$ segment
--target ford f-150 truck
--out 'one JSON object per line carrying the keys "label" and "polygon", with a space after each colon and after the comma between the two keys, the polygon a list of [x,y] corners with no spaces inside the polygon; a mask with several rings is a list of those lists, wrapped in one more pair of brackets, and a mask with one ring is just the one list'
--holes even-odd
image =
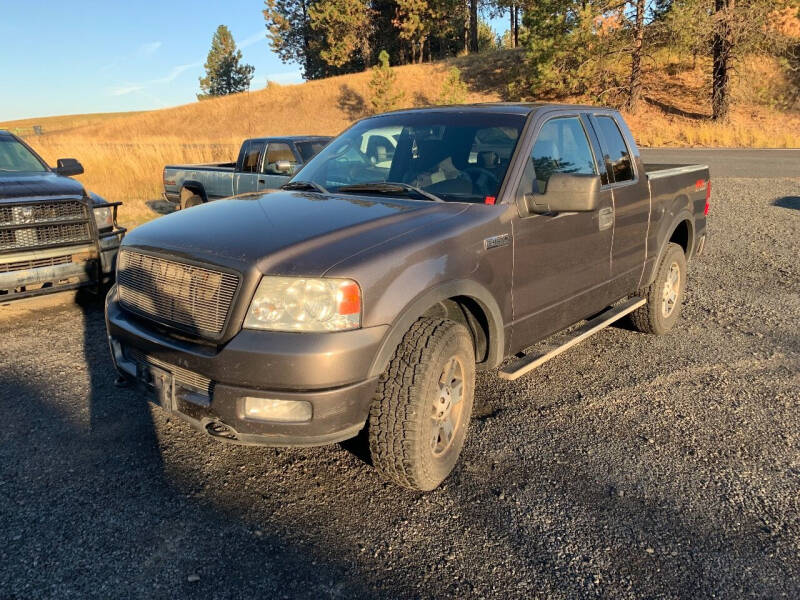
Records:
{"label": "ford f-150 truck", "polygon": [[[710,185],[708,168],[700,165],[644,165],[627,125],[616,111],[596,107],[541,104],[491,104],[397,111],[361,120],[327,145],[278,193],[252,194],[170,215],[136,229],[126,239],[120,253],[117,283],[106,299],[108,337],[116,367],[124,378],[146,383],[160,406],[218,439],[247,444],[310,445],[335,442],[363,434],[378,472],[390,480],[413,489],[432,490],[452,471],[463,445],[472,410],[476,369],[499,369],[499,376],[513,380],[626,314],[639,331],[663,335],[676,325],[687,282],[687,263],[704,249]],[[393,140],[390,159],[377,162],[361,150],[376,131]]]}
{"label": "ford f-150 truck", "polygon": [[95,194],[87,192],[80,183],[67,176],[82,174],[84,169],[76,159],[59,159],[56,168],[51,168],[22,140],[8,132],[0,131],[0,303],[87,286],[99,289],[113,278],[117,249],[126,229],[117,226],[116,217],[119,202],[108,203]]}
{"label": "ford f-150 truck", "polygon": [[166,165],[163,172],[164,198],[168,201],[176,203],[183,209],[213,200],[250,192],[276,190],[286,183],[297,170],[323,148],[331,138],[323,136],[290,136],[286,137],[258,138],[244,140],[236,162],[192,165]]}

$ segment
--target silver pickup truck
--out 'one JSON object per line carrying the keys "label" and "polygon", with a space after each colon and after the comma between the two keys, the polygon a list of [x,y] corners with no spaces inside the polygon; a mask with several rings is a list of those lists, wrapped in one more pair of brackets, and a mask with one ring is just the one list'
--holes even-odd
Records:
{"label": "silver pickup truck", "polygon": [[323,148],[331,138],[323,136],[289,136],[280,137],[246,139],[243,143],[236,162],[187,165],[168,165],[164,167],[163,179],[165,191],[164,198],[171,202],[179,203],[181,210],[213,200],[249,192],[276,190],[290,179],[293,174]]}

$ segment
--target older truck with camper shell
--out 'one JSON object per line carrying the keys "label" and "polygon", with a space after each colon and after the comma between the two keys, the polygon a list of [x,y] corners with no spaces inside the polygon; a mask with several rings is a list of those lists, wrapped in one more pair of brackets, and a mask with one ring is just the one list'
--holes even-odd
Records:
{"label": "older truck with camper shell", "polygon": [[126,229],[117,226],[116,217],[119,202],[108,203],[68,176],[82,174],[84,169],[77,160],[68,158],[57,160],[57,167],[52,168],[20,138],[8,132],[0,131],[0,303],[88,286],[100,289],[114,278],[116,253]]}
{"label": "older truck with camper shell", "polygon": [[176,203],[182,209],[202,204],[209,201],[245,193],[278,189],[290,179],[292,175],[325,146],[331,138],[324,136],[286,136],[280,137],[247,139],[242,144],[236,162],[188,165],[166,165],[163,172],[164,198],[168,201]]}
{"label": "older truck with camper shell", "polygon": [[[639,331],[663,335],[676,325],[687,282],[687,263],[704,250],[710,185],[708,168],[700,165],[645,165],[619,112],[598,107],[542,104],[487,104],[397,111],[361,120],[332,141],[278,192],[246,195],[160,218],[131,232],[120,251],[117,283],[106,300],[108,337],[115,365],[123,378],[143,384],[153,400],[206,434],[228,442],[284,446],[326,444],[364,435],[375,467],[387,479],[413,489],[432,490],[453,470],[464,443],[472,410],[476,370],[495,370],[509,380],[520,376],[626,314]],[[382,138],[381,161],[367,153],[365,139]]]}

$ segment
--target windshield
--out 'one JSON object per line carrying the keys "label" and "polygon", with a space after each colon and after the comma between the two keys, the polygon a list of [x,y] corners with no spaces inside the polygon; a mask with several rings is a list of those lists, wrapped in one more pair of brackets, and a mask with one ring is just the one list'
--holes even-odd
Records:
{"label": "windshield", "polygon": [[21,143],[12,137],[4,136],[0,136],[0,177],[9,173],[32,172],[43,172],[47,170],[45,166]]}
{"label": "windshield", "polygon": [[[468,202],[484,202],[487,196],[497,196],[525,121],[525,115],[476,112],[432,111],[388,114],[361,121],[328,144],[297,176],[298,181],[311,182],[331,192],[368,194],[364,184],[396,183],[405,185],[395,187],[398,193],[407,192],[410,185],[447,201]],[[385,193],[392,189],[375,185],[376,193]]]}

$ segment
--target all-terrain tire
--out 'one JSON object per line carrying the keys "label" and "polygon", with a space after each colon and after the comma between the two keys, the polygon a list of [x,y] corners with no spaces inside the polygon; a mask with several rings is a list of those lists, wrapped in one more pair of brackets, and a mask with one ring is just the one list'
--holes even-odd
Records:
{"label": "all-terrain tire", "polygon": [[[461,452],[471,416],[475,384],[475,359],[472,339],[465,327],[451,320],[438,318],[421,318],[412,325],[397,349],[386,370],[380,377],[377,392],[370,409],[368,432],[369,449],[373,464],[383,477],[406,488],[425,491],[434,489],[451,473]],[[452,427],[450,437],[441,432],[447,427],[441,425],[436,410],[446,404],[451,412],[458,408],[458,424]],[[450,404],[445,400],[451,395],[443,386],[450,386],[451,376],[446,374],[451,367],[462,373],[459,400]],[[452,399],[457,386],[454,382]]]}
{"label": "all-terrain tire", "polygon": [[[640,290],[639,295],[647,300],[646,304],[631,313],[630,319],[636,329],[642,332],[660,335],[665,334],[673,328],[679,317],[681,308],[685,293],[687,277],[687,263],[683,249],[678,244],[668,243],[662,255],[656,268],[656,275],[652,284],[646,288]],[[674,291],[674,299],[671,303],[666,300],[668,287]],[[677,269],[678,281],[676,290],[673,281]],[[665,308],[671,304],[671,311]]]}
{"label": "all-terrain tire", "polygon": [[203,204],[203,199],[200,195],[194,194],[190,195],[186,195],[182,193],[181,196],[180,207],[181,211],[198,205]]}

